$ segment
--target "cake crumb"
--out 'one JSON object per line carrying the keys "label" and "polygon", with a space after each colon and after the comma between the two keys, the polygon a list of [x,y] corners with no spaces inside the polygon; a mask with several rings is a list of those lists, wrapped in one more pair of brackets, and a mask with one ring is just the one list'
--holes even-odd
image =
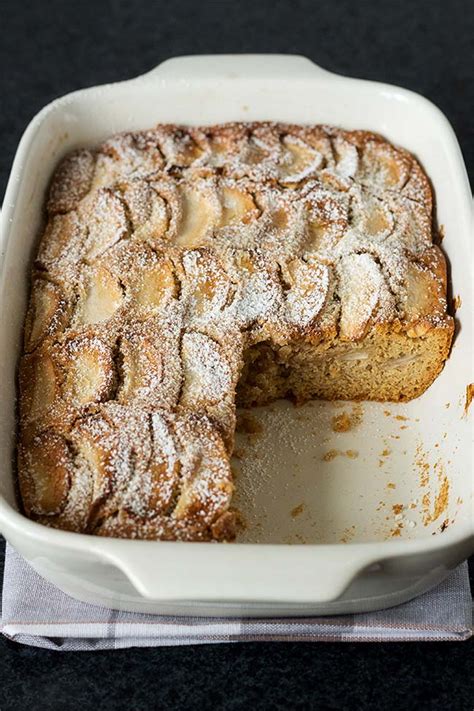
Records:
{"label": "cake crumb", "polygon": [[329,450],[323,455],[322,460],[326,462],[332,461],[334,459],[338,456],[339,456],[340,452],[339,451],[335,449],[330,449],[332,450]]}
{"label": "cake crumb", "polygon": [[345,456],[351,459],[356,459],[359,455],[359,451],[351,449],[345,451],[341,451],[336,449],[329,450],[323,455],[322,460],[326,462],[329,462],[339,456]]}
{"label": "cake crumb", "polygon": [[348,432],[351,428],[351,420],[349,416],[345,411],[339,415],[334,416],[331,423],[333,431],[336,432]]}
{"label": "cake crumb", "polygon": [[426,455],[421,444],[419,444],[415,451],[415,457],[414,464],[419,470],[420,483],[420,487],[425,487],[428,485],[429,481],[430,466],[427,460]]}
{"label": "cake crumb", "polygon": [[404,508],[404,505],[402,504],[394,504],[392,507],[393,512],[395,515],[400,514],[401,514]]}
{"label": "cake crumb", "polygon": [[356,450],[348,449],[345,453],[347,457],[353,459],[358,458],[359,454],[360,453]]}
{"label": "cake crumb", "polygon": [[388,482],[386,486],[387,489],[394,489],[396,488],[396,484],[392,482]]}
{"label": "cake crumb", "polygon": [[331,422],[332,430],[335,432],[346,432],[351,430],[358,426],[362,420],[363,412],[362,407],[359,403],[355,404],[350,413],[345,411],[333,417]]}
{"label": "cake crumb", "polygon": [[460,295],[456,295],[452,300],[452,309],[454,313],[461,308],[462,302],[461,297]]}
{"label": "cake crumb", "polygon": [[291,512],[291,516],[292,518],[296,518],[298,516],[303,512],[305,507],[304,504],[305,503],[302,503],[292,509]]}

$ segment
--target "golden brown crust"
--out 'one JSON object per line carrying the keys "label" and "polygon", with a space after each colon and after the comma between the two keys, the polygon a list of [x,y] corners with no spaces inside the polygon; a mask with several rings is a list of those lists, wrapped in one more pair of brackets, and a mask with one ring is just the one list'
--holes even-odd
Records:
{"label": "golden brown crust", "polygon": [[[233,488],[229,459],[233,444],[236,392],[244,404],[261,403],[280,396],[400,400],[418,396],[438,374],[449,351],[453,326],[446,312],[446,264],[440,249],[432,244],[432,197],[429,181],[414,157],[370,132],[264,122],[193,128],[169,125],[113,137],[94,150],[75,151],[60,164],[53,178],[47,208],[49,217],[35,264],[20,372],[20,443],[18,455],[20,486],[26,513],[48,525],[100,535],[189,540],[230,539],[235,535],[236,517],[229,509]],[[364,358],[374,366],[364,370]]]}

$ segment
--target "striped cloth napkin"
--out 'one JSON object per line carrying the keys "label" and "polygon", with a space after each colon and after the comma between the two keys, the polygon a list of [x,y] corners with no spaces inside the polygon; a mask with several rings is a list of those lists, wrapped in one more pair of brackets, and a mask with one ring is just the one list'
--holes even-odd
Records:
{"label": "striped cloth napkin", "polygon": [[253,619],[233,619],[160,616],[116,611],[79,602],[66,595],[42,578],[7,543],[2,597],[1,632],[7,637],[24,644],[63,651],[71,651],[248,641],[414,641],[465,640],[472,635],[473,611],[467,564],[462,564],[439,586],[414,600],[391,609],[370,613],[332,617]]}

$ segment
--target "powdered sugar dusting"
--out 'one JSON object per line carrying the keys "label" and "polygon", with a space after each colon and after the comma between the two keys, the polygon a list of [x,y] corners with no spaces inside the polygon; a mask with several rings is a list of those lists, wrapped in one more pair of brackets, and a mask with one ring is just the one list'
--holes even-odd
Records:
{"label": "powdered sugar dusting", "polygon": [[[397,320],[401,328],[412,328],[410,308],[424,278],[437,285],[438,306],[423,317],[442,325],[446,308],[443,277],[431,241],[431,192],[425,175],[412,156],[371,134],[330,128],[263,123],[226,125],[200,129],[170,126],[112,137],[95,151],[80,151],[65,159],[53,179],[48,207],[50,214],[36,263],[38,286],[28,315],[28,352],[20,368],[22,457],[19,477],[35,479],[42,506],[29,505],[50,525],[104,535],[191,540],[230,537],[234,518],[228,511],[233,488],[229,462],[235,416],[235,392],[245,348],[261,341],[284,344],[296,338],[337,332],[342,340],[358,341],[376,324]],[[31,464],[35,436],[64,443],[53,448],[41,474]],[[58,494],[48,500],[48,486]]]}

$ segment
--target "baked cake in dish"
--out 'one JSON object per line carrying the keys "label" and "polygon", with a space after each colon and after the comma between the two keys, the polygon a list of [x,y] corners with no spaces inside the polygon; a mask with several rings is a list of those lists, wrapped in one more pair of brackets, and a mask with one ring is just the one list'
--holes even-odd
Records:
{"label": "baked cake in dish", "polygon": [[230,540],[235,534],[236,516],[231,507],[233,484],[229,461],[233,447],[236,405],[261,405],[280,397],[404,401],[421,395],[439,373],[449,352],[454,323],[446,310],[446,263],[441,251],[433,242],[432,192],[426,175],[412,155],[371,133],[320,126],[299,126],[269,123],[236,123],[202,128],[161,125],[153,130],[117,135],[94,150],[77,150],[61,163],[52,179],[47,206],[47,222],[34,265],[20,372],[18,473],[25,514],[49,526],[106,536],[175,540]]}

